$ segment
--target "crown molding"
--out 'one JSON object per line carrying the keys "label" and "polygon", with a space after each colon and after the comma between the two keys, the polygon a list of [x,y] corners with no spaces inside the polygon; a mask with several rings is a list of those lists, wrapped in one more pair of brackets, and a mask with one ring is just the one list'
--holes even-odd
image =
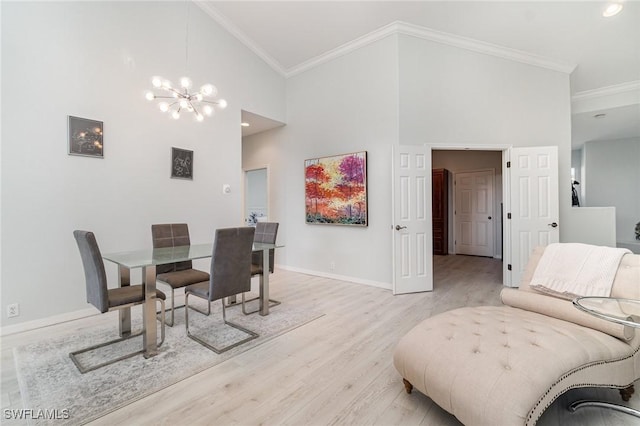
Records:
{"label": "crown molding", "polygon": [[572,101],[578,101],[587,100],[609,96],[629,93],[636,92],[640,92],[640,80],[633,81],[615,85],[607,86],[601,88],[583,91],[575,93],[572,97]]}
{"label": "crown molding", "polygon": [[394,22],[389,24],[371,32],[346,43],[338,47],[328,51],[320,55],[288,69],[285,75],[287,78],[301,73],[322,64],[359,49],[367,45],[380,40],[386,37],[397,33],[397,23]]}
{"label": "crown molding", "polygon": [[395,23],[398,33],[448,45],[484,54],[551,70],[569,74],[576,68],[576,64],[571,64],[564,62],[555,60],[523,51],[481,41],[474,39],[453,34],[439,31],[416,25],[398,21]]}
{"label": "crown molding", "polygon": [[203,0],[192,0],[195,5],[196,5],[219,24],[228,32],[242,43],[265,62],[275,71],[281,75],[286,77],[286,72],[282,65],[258,45],[226,17],[207,1]]}
{"label": "crown molding", "polygon": [[396,21],[342,45],[325,53],[286,70],[285,76],[290,77],[349,53],[391,35],[398,34],[406,35],[443,44],[509,60],[568,74],[574,71],[576,65],[554,60],[541,56],[522,51],[452,34],[430,29],[400,21]]}
{"label": "crown molding", "polygon": [[231,34],[263,60],[278,73],[288,78],[361,48],[391,35],[398,34],[407,35],[480,53],[551,70],[569,74],[575,69],[576,65],[554,60],[538,55],[465,37],[430,29],[420,26],[400,21],[393,22],[293,67],[286,69],[211,4],[203,0],[193,0],[193,2]]}

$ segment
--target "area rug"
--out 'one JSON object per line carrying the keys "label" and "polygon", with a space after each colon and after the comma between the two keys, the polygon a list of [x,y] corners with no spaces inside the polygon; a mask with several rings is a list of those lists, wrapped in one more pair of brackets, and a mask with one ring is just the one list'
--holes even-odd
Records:
{"label": "area rug", "polygon": [[[242,353],[324,315],[284,304],[271,308],[269,316],[252,315],[244,316],[238,306],[227,308],[227,320],[237,323],[260,334],[258,338],[220,354],[216,354],[186,336],[184,321],[184,309],[176,310],[175,327],[166,327],[166,338],[157,356],[147,359],[139,355],[81,375],[68,354],[73,351],[117,338],[117,323],[86,332],[55,338],[24,346],[14,348],[14,357],[23,406],[30,414],[29,424],[46,425],[84,424]],[[222,323],[221,303],[213,303],[211,316],[207,317],[190,310],[189,317],[190,331],[213,341],[215,345],[224,345],[246,336]],[[105,351],[89,354],[82,359],[82,365],[94,365],[102,359],[134,351],[142,347],[142,337],[136,337]],[[142,322],[133,320],[132,328],[135,332]]]}

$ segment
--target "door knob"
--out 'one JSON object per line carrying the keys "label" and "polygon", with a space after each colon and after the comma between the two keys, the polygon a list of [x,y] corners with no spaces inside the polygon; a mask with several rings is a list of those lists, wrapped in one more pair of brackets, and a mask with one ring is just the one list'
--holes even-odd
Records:
{"label": "door knob", "polygon": [[408,227],[404,226],[396,225],[395,229],[398,231],[400,231],[401,229],[405,229]]}
{"label": "door knob", "polygon": [[488,216],[488,220],[491,220],[493,218],[490,216]]}
{"label": "door knob", "polygon": [[555,228],[559,225],[555,222],[552,223],[548,225],[552,227]]}

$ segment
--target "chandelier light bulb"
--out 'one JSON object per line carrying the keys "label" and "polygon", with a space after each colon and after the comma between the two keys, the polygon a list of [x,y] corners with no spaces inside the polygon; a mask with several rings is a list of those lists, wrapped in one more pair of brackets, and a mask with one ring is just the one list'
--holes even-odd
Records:
{"label": "chandelier light bulb", "polygon": [[150,101],[154,100],[155,98],[155,94],[154,96],[153,92],[147,91],[145,94],[145,98]]}
{"label": "chandelier light bulb", "polygon": [[165,102],[162,102],[158,104],[159,108],[162,112],[166,112],[169,111],[169,104]]}
{"label": "chandelier light bulb", "polygon": [[167,80],[163,80],[165,81],[162,81],[162,88],[167,89],[171,89],[172,87],[171,82]]}
{"label": "chandelier light bulb", "polygon": [[200,102],[201,101],[203,100],[203,96],[202,93],[198,93],[195,95],[195,99]]}
{"label": "chandelier light bulb", "polygon": [[156,76],[155,75],[152,79],[152,83],[153,87],[158,88],[160,88],[162,85],[162,80],[160,77]]}
{"label": "chandelier light bulb", "polygon": [[214,85],[210,84],[204,84],[201,89],[201,93],[206,96],[210,96],[213,97],[217,96],[217,89]]}
{"label": "chandelier light bulb", "polygon": [[213,109],[210,105],[206,105],[203,107],[203,111],[205,115],[209,116],[213,115],[214,110]]}
{"label": "chandelier light bulb", "polygon": [[204,119],[203,115],[198,113],[197,115],[196,113],[196,117],[195,115],[197,121],[202,122]]}
{"label": "chandelier light bulb", "polygon": [[176,110],[174,110],[171,115],[173,119],[177,119],[176,120],[180,118],[180,113]]}
{"label": "chandelier light bulb", "polygon": [[179,104],[181,108],[187,108],[189,105],[188,101],[185,99],[181,99],[183,100],[180,100]]}
{"label": "chandelier light bulb", "polygon": [[182,77],[180,80],[180,84],[182,88],[188,89],[190,88],[192,83],[190,79],[187,77]]}
{"label": "chandelier light bulb", "polygon": [[223,99],[220,99],[218,102],[218,104],[221,109],[225,109],[227,106],[227,101]]}

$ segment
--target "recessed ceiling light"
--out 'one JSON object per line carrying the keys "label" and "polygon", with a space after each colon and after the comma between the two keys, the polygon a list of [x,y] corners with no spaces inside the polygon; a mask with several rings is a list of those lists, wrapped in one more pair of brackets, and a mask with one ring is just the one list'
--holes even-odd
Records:
{"label": "recessed ceiling light", "polygon": [[249,127],[250,125],[250,124],[246,122],[242,122],[241,125],[243,127]]}
{"label": "recessed ceiling light", "polygon": [[621,3],[609,3],[603,12],[603,17],[611,17],[617,14],[621,11],[623,7]]}
{"label": "recessed ceiling light", "polygon": [[597,119],[601,119],[606,117],[606,114],[604,113],[597,113],[599,114],[595,114],[593,117]]}

